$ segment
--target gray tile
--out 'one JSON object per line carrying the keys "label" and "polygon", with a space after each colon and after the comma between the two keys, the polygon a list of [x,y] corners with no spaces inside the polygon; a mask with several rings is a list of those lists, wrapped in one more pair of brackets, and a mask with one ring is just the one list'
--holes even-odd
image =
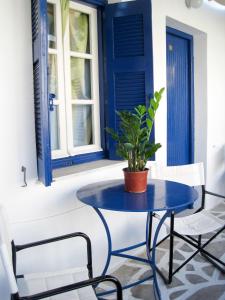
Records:
{"label": "gray tile", "polygon": [[189,263],[189,264],[186,265],[186,270],[189,271],[194,271],[195,269],[193,265]]}
{"label": "gray tile", "polygon": [[131,279],[140,269],[140,267],[136,267],[125,265],[122,266],[114,272],[113,271],[112,275],[120,279],[123,284],[123,285],[129,283]]}
{"label": "gray tile", "polygon": [[186,243],[179,249],[185,252],[193,252],[193,248],[187,244]]}
{"label": "gray tile", "polygon": [[185,260],[185,258],[182,254],[177,251],[175,251],[174,254],[174,259],[177,260],[181,260],[181,261]]}
{"label": "gray tile", "polygon": [[225,241],[216,241],[214,242],[209,244],[205,249],[209,252],[215,256],[219,258],[224,254],[225,250]]}
{"label": "gray tile", "polygon": [[[218,298],[222,299],[220,300],[225,299],[225,285],[221,286],[222,285],[214,285],[216,286],[212,286],[201,289],[195,293],[195,294],[188,298],[190,299],[187,300],[198,300],[202,299],[207,300],[213,300],[220,299]],[[222,298],[219,298],[223,295],[224,293],[224,297]]]}
{"label": "gray tile", "polygon": [[178,298],[176,297],[178,297],[185,293],[187,290],[180,290],[182,291],[177,291],[171,294],[170,296],[170,300],[174,300]]}
{"label": "gray tile", "polygon": [[199,283],[206,282],[207,280],[198,275],[194,274],[186,274],[186,277],[189,282],[193,284],[197,284]]}
{"label": "gray tile", "polygon": [[173,279],[171,284],[167,285],[168,290],[169,289],[173,289],[172,288],[184,285],[182,281],[178,279],[178,278],[177,274],[176,276],[173,276]]}
{"label": "gray tile", "polygon": [[139,280],[141,280],[152,275],[152,270],[151,270],[144,272],[139,278]]}
{"label": "gray tile", "polygon": [[214,271],[215,271],[215,267],[214,266],[210,264],[211,265],[202,268],[202,269],[205,273],[207,276],[212,276]]}
{"label": "gray tile", "polygon": [[201,263],[205,263],[206,262],[205,258],[204,258],[199,254],[198,254],[193,258],[193,262],[194,261]]}
{"label": "gray tile", "polygon": [[218,271],[219,273],[219,280],[223,280],[224,282],[224,286],[225,284],[225,274]]}
{"label": "gray tile", "polygon": [[133,297],[135,297],[135,299],[148,300],[154,299],[154,295],[153,286],[149,284],[144,284],[132,288],[131,291]]}

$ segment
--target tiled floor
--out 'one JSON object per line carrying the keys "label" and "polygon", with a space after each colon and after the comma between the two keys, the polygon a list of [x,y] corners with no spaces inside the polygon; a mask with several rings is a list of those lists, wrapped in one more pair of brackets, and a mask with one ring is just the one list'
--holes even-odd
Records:
{"label": "tiled floor", "polygon": [[[159,278],[162,296],[162,300],[225,300],[225,275],[220,272],[204,259],[201,255],[197,255],[182,269],[176,274],[171,285],[165,286],[163,282]],[[150,272],[148,266],[138,262],[126,261],[126,263],[116,270],[113,274],[119,278],[124,283],[129,283],[144,276]],[[124,300],[130,300],[138,299],[145,300],[149,300],[154,299],[152,286],[152,282],[147,281],[141,285],[129,289],[124,292]],[[174,262],[177,266],[192,252],[192,248],[182,241],[176,239],[176,250],[174,254]],[[225,232],[224,232],[216,238],[216,240],[207,247],[207,249],[225,261]],[[168,263],[168,243],[164,242],[158,251],[157,258],[159,267],[165,269]],[[225,220],[225,204],[221,204],[214,209],[214,213]],[[112,296],[107,299],[115,299],[115,296]],[[106,289],[108,288],[103,286],[101,287]]]}

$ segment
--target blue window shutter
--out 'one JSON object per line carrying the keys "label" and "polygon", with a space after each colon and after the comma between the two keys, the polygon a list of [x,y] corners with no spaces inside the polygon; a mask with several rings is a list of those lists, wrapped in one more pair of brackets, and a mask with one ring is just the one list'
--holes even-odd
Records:
{"label": "blue window shutter", "polygon": [[[135,1],[124,2],[106,5],[104,20],[105,24],[105,36],[107,81],[107,89],[108,95],[106,105],[108,109],[107,126],[117,130],[118,126],[118,120],[114,110],[132,110],[136,105],[145,104],[148,98],[153,95],[153,60],[152,55],[151,0],[137,0]],[[109,158],[114,159],[118,159],[115,152],[115,143],[109,136],[108,144],[109,154]]]}
{"label": "blue window shutter", "polygon": [[32,0],[32,32],[33,54],[33,69],[34,91],[35,124],[36,136],[37,162],[39,180],[47,186],[51,185],[52,179],[51,156],[50,138],[49,115],[48,89],[47,70],[48,51],[47,38],[47,0]]}
{"label": "blue window shutter", "polygon": [[85,3],[83,4],[90,4],[94,5],[98,7],[99,6],[105,6],[107,4],[107,0],[85,0],[87,1],[82,0],[81,1]]}

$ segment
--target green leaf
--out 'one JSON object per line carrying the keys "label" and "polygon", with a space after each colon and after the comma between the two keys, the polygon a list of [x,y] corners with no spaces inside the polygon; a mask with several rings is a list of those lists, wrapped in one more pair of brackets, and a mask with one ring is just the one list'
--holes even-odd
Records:
{"label": "green leaf", "polygon": [[161,144],[157,143],[158,144],[151,144],[151,145],[150,149],[146,152],[146,158],[147,160],[152,157],[157,150],[161,147]]}
{"label": "green leaf", "polygon": [[124,143],[124,146],[127,151],[132,151],[134,149],[134,145],[130,143]]}
{"label": "green leaf", "polygon": [[157,101],[160,97],[160,96],[159,92],[156,91],[154,94],[154,96],[156,99]]}
{"label": "green leaf", "polygon": [[153,125],[153,123],[150,119],[146,119],[146,122],[149,130],[151,130]]}
{"label": "green leaf", "polygon": [[141,115],[139,109],[136,107],[134,109],[137,113],[140,117]]}
{"label": "green leaf", "polygon": [[148,113],[152,120],[154,120],[155,114],[154,110],[150,107],[149,106]]}
{"label": "green leaf", "polygon": [[161,88],[159,92],[159,93],[161,97],[165,89],[164,87],[162,88]]}
{"label": "green leaf", "polygon": [[143,115],[146,113],[146,107],[143,105],[139,105],[138,108],[142,116]]}
{"label": "green leaf", "polygon": [[156,103],[153,98],[152,100],[151,98],[150,103],[154,110],[156,110],[157,109],[156,104]]}

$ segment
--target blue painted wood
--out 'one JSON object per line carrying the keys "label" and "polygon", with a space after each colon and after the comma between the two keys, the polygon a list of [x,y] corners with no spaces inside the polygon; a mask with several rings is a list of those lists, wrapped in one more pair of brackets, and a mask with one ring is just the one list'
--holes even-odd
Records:
{"label": "blue painted wood", "polygon": [[105,6],[107,4],[107,0],[87,0],[84,2],[88,3],[98,6]]}
{"label": "blue painted wood", "polygon": [[171,28],[167,28],[167,165],[180,165],[192,163],[194,158],[194,101],[193,92],[194,88],[193,83],[193,67],[192,63],[193,51],[193,37],[187,34]]}
{"label": "blue painted wood", "polygon": [[150,180],[148,183],[147,191],[143,193],[129,193],[124,190],[124,180],[109,180],[104,182],[98,182],[86,186],[77,191],[77,198],[84,203],[98,209],[102,209],[129,212],[141,212],[160,211],[165,210],[170,211],[174,211],[186,208],[194,203],[194,202],[198,197],[197,191],[193,188],[183,184],[161,180]]}
{"label": "blue painted wood", "polygon": [[66,167],[79,164],[85,163],[102,159],[106,158],[105,157],[105,153],[104,151],[100,151],[98,152],[85,154],[67,157],[59,159],[56,159],[52,160],[52,169],[54,169]]}
{"label": "blue painted wood", "polygon": [[49,109],[48,94],[47,71],[48,48],[47,47],[47,4],[46,0],[32,0],[32,31],[33,53],[33,66],[34,88],[34,96],[35,118],[36,143],[37,155],[37,160],[38,176],[39,180],[43,182],[47,186],[51,185],[52,179],[51,156],[50,136],[49,125]]}
{"label": "blue painted wood", "polygon": [[101,137],[101,144],[102,150],[103,148],[106,153],[106,134],[105,129],[106,125],[105,120],[105,84],[104,63],[103,42],[103,9],[105,8],[99,7],[97,11],[98,31],[98,48],[99,64],[98,62],[99,70],[99,90],[100,110],[100,125],[101,133],[100,131]]}
{"label": "blue painted wood", "polygon": [[[106,6],[104,19],[105,31],[105,41],[107,69],[107,81],[108,93],[106,101],[107,109],[107,126],[118,130],[118,119],[114,110],[132,110],[137,105],[142,104],[146,104],[146,99],[153,95],[153,70],[152,47],[151,12],[151,0],[135,0],[137,1],[124,2],[112,4]],[[108,146],[110,159],[118,159],[115,152],[115,142],[108,136],[107,144]]]}
{"label": "blue painted wood", "polygon": [[102,7],[100,6],[104,7],[107,3],[107,0],[72,0],[72,1],[84,4],[90,5],[96,7]]}

